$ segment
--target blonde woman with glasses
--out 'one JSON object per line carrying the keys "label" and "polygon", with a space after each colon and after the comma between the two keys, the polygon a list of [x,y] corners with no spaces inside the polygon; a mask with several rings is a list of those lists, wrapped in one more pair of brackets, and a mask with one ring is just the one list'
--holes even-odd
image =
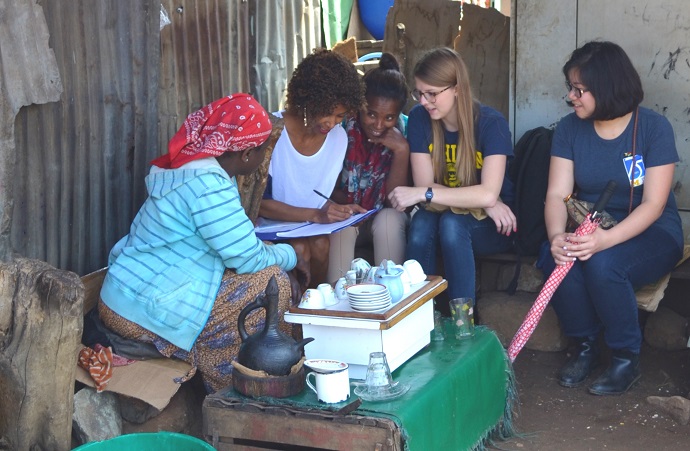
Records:
{"label": "blonde woman with glasses", "polygon": [[460,55],[450,48],[437,48],[426,53],[415,66],[413,98],[420,103],[410,110],[408,125],[409,150],[414,187],[397,187],[388,195],[392,205],[400,211],[415,204],[419,206],[411,220],[406,249],[406,258],[418,260],[427,274],[437,274],[437,251],[443,256],[444,276],[448,281],[448,292],[450,299],[461,297],[475,298],[475,254],[480,255],[508,251],[512,244],[511,234],[517,230],[516,218],[508,204],[513,199],[513,187],[505,177],[507,159],[513,156],[512,140],[507,121],[498,111],[481,104],[473,97],[466,67]]}

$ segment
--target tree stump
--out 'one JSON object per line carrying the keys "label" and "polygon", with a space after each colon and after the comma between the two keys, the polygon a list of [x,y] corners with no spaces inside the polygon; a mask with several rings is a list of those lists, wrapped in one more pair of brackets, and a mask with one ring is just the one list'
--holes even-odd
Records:
{"label": "tree stump", "polygon": [[8,263],[0,263],[0,449],[22,450],[71,450],[71,432],[76,361],[83,327],[84,286],[76,273],[56,269],[43,261],[20,258]]}

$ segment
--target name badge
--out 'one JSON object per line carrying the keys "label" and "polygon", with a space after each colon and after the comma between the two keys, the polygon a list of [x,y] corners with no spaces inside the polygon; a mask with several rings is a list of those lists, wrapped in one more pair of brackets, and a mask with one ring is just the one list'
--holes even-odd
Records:
{"label": "name badge", "polygon": [[634,188],[643,184],[646,171],[642,155],[635,155],[634,164],[632,155],[624,158],[623,160],[628,179],[631,183]]}

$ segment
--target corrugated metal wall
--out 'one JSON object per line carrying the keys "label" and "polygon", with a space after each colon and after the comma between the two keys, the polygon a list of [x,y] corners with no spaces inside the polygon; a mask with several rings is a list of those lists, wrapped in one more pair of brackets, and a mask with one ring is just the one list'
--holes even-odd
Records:
{"label": "corrugated metal wall", "polygon": [[271,111],[276,111],[282,107],[288,80],[297,64],[316,47],[321,46],[321,12],[319,0],[285,1],[272,2],[261,0],[251,0],[251,18],[256,30],[256,60],[253,70],[256,75],[251,91],[264,106]]}
{"label": "corrugated metal wall", "polygon": [[109,249],[125,233],[146,195],[144,183],[150,160],[166,149],[168,140],[189,113],[219,97],[238,91],[251,91],[268,110],[279,110],[289,75],[302,58],[321,43],[321,14],[318,0],[162,0],[171,24],[160,30],[160,0],[53,0],[42,2],[64,89],[60,102],[22,108],[14,123],[17,158],[14,185],[15,191],[11,241],[15,252],[23,256],[43,260],[57,267],[84,274],[106,265]]}
{"label": "corrugated metal wall", "polygon": [[162,3],[169,16],[171,25],[161,29],[161,98],[159,103],[161,123],[161,149],[165,148],[168,139],[177,129],[187,114],[224,95],[235,92],[250,92],[271,112],[282,108],[287,81],[295,67],[312,49],[321,45],[321,10],[319,0],[286,0],[276,1],[254,0],[186,0],[178,1],[164,0]]}
{"label": "corrugated metal wall", "polygon": [[159,4],[157,0],[134,1],[108,0],[51,0],[42,4],[64,89],[60,102],[23,107],[15,121],[16,162],[15,197],[12,226],[12,243],[15,251],[24,256],[44,260],[57,267],[82,273],[105,265],[108,250],[127,227],[144,198],[143,182],[148,160],[157,153],[157,102],[159,51],[158,40]]}

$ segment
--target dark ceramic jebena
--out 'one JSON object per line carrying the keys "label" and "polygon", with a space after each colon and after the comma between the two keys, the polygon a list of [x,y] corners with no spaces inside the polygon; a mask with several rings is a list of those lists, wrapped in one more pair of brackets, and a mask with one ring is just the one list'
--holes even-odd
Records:
{"label": "dark ceramic jebena", "polygon": [[[303,349],[305,345],[314,340],[314,338],[306,338],[298,342],[278,329],[279,318],[278,301],[278,285],[273,276],[269,281],[265,292],[258,295],[254,301],[246,306],[240,313],[238,320],[238,329],[243,343],[240,348],[237,359],[238,362],[248,368],[259,371],[263,371],[273,376],[284,376],[289,374],[293,365],[299,362],[303,354]],[[262,330],[252,335],[248,334],[245,327],[245,318],[252,311],[259,308],[264,308],[266,312],[265,326]]]}

